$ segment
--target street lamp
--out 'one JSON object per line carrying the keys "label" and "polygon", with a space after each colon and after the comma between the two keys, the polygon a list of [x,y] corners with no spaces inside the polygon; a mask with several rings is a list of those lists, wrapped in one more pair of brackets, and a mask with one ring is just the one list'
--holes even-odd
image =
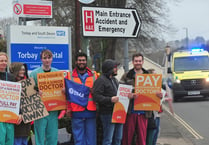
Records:
{"label": "street lamp", "polygon": [[186,33],[186,39],[185,37],[186,46],[187,51],[189,48],[189,43],[188,32],[188,28],[186,27],[182,28],[185,29]]}

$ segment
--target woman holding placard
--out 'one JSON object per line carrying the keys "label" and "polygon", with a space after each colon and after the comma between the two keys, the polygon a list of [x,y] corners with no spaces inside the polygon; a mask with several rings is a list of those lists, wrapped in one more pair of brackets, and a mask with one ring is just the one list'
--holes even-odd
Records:
{"label": "woman holding placard", "polygon": [[[10,123],[2,122],[0,122],[0,145],[13,145],[14,141],[14,124]],[[6,68],[8,63],[8,57],[6,53],[2,52],[0,52],[0,80],[9,81],[10,81],[14,82],[15,80],[14,76],[11,74],[6,72]]]}
{"label": "woman holding placard", "polygon": [[[31,127],[30,123],[25,124],[22,120],[21,118],[17,124],[16,126],[15,124],[14,130],[14,134],[15,138],[14,141],[14,145],[27,145],[28,143],[28,136],[30,135],[30,131]],[[25,64],[18,62],[13,62],[12,64],[11,62],[9,69],[10,73],[14,75],[16,80],[16,81],[20,81],[24,79],[28,78],[27,69],[27,68],[26,64]],[[21,111],[20,109],[20,113],[21,115]]]}

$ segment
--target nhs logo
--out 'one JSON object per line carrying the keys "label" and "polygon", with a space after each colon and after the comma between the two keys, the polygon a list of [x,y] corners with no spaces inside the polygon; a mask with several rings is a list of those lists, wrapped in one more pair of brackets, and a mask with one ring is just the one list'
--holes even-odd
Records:
{"label": "nhs logo", "polygon": [[59,30],[57,32],[56,30],[56,35],[59,36],[65,36],[65,31]]}

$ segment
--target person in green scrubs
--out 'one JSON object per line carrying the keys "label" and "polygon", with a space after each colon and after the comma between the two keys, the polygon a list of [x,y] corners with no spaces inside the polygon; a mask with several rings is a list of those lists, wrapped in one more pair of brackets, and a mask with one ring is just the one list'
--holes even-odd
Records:
{"label": "person in green scrubs", "polygon": [[[49,115],[45,117],[34,121],[35,140],[36,145],[57,145],[58,127],[58,111],[48,111]],[[58,71],[58,69],[51,67],[53,56],[51,51],[47,49],[45,49],[41,52],[41,56],[42,66],[37,68],[30,73],[30,78],[31,76],[34,80],[37,87],[37,75],[38,73],[53,72]]]}
{"label": "person in green scrubs", "polygon": [[[0,145],[13,145],[14,143],[14,124],[10,123],[2,122],[0,122]],[[6,72],[6,68],[8,63],[8,57],[6,53],[2,52],[0,52],[0,80],[9,81],[13,81],[13,82],[15,81],[15,77],[11,74]]]}

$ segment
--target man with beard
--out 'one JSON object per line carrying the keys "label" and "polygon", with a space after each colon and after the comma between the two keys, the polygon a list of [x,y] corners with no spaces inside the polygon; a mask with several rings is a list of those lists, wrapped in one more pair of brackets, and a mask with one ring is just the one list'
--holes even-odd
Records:
{"label": "man with beard", "polygon": [[[72,128],[73,136],[75,145],[96,145],[96,105],[92,97],[92,93],[90,92],[89,95],[88,103],[86,107],[83,107],[77,104],[70,102],[68,102],[68,106],[67,113],[69,115],[73,115],[71,116]],[[82,84],[90,88],[90,90],[93,86],[94,81],[97,77],[96,72],[92,72],[87,66],[87,55],[81,52],[77,54],[75,60],[77,61],[75,62],[76,66],[75,68],[69,75],[69,79],[77,83]]]}
{"label": "man with beard", "polygon": [[[134,93],[130,93],[132,94],[129,94],[130,101],[128,110],[127,115],[126,121],[123,128],[123,132],[122,145],[131,145],[135,133],[136,131],[136,145],[146,145],[147,126],[148,122],[148,117],[149,119],[152,115],[152,112],[150,111],[134,110],[134,99],[137,98],[138,95]],[[134,68],[133,68],[123,75],[120,81],[120,83],[131,85],[132,85],[134,89],[135,84],[135,75],[138,74],[148,74],[149,72],[143,68],[144,58],[142,54],[141,53],[137,53],[132,56],[132,63]],[[162,97],[162,93],[161,92],[157,92],[156,95],[160,98]]]}
{"label": "man with beard", "polygon": [[115,77],[117,74],[117,65],[118,65],[114,60],[108,59],[102,64],[102,73],[103,73],[95,82],[93,88],[93,99],[98,103],[99,107],[99,113],[100,117],[103,127],[103,138],[102,145],[120,145],[121,143],[122,136],[123,124],[117,123],[111,123],[114,104],[119,101],[119,97],[117,95],[118,85],[119,85],[117,80]]}

